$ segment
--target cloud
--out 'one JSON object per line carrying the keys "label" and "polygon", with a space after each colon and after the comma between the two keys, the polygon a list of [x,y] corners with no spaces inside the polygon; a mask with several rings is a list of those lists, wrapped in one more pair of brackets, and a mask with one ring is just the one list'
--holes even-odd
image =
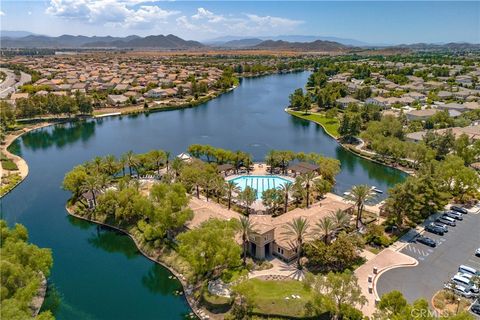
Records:
{"label": "cloud", "polygon": [[247,16],[250,20],[251,22],[255,23],[260,26],[266,26],[274,28],[288,27],[287,28],[298,26],[298,25],[303,23],[303,21],[298,20],[294,20],[285,18],[269,16],[260,16],[253,14],[247,14]]}
{"label": "cloud", "polygon": [[4,12],[0,10],[0,16],[5,16],[5,13]]}
{"label": "cloud", "polygon": [[290,19],[281,17],[267,16],[261,16],[254,14],[247,14],[227,15],[217,14],[202,7],[197,8],[197,12],[189,17],[184,15],[176,19],[177,25],[188,30],[195,30],[199,32],[221,34],[227,33],[244,34],[258,34],[258,32],[271,32],[288,31],[303,23],[303,21]]}
{"label": "cloud", "polygon": [[178,14],[178,11],[171,11],[165,10],[155,5],[147,5],[153,1],[137,0],[104,0],[100,1],[94,0],[51,0],[48,6],[45,13],[66,19],[70,19],[83,20],[89,23],[129,27],[143,27],[150,26],[159,22],[165,22],[168,17]]}

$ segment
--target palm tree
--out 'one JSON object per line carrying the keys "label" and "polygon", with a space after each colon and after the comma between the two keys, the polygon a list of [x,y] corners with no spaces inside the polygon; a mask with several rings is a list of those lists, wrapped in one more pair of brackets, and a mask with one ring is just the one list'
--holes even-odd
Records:
{"label": "palm tree", "polygon": [[270,166],[270,174],[273,174],[274,169],[276,160],[276,152],[273,150],[271,150],[267,153],[266,158],[266,164]]}
{"label": "palm tree", "polygon": [[246,263],[247,247],[249,240],[251,236],[255,231],[254,230],[255,223],[252,222],[249,217],[241,216],[240,219],[240,230],[242,235],[243,251],[243,264],[245,267]]}
{"label": "palm tree", "polygon": [[298,269],[301,269],[300,258],[301,258],[303,243],[305,238],[308,233],[309,226],[309,222],[305,218],[301,217],[297,217],[292,221],[288,222],[284,227],[285,230],[282,234],[287,237],[294,237],[296,241],[297,247],[297,265]]}
{"label": "palm tree", "polygon": [[129,168],[130,177],[132,174],[132,168],[135,168],[138,164],[138,160],[135,154],[130,150],[125,154],[126,162]]}
{"label": "palm tree", "polygon": [[165,158],[165,152],[164,152],[160,150],[154,150],[150,151],[148,155],[149,155],[150,159],[154,164],[158,175],[160,176],[160,169],[163,162]]}
{"label": "palm tree", "polygon": [[327,216],[328,217],[324,217],[317,222],[316,225],[316,231],[323,235],[323,237],[325,244],[329,244],[330,240],[330,234],[338,227],[335,223],[332,218]]}
{"label": "palm tree", "polygon": [[116,159],[115,156],[111,155],[107,155],[107,156],[103,158],[103,163],[102,165],[103,169],[108,175],[113,176],[119,171],[119,164]]}
{"label": "palm tree", "polygon": [[307,172],[299,177],[301,182],[304,186],[306,189],[306,204],[307,208],[309,208],[310,202],[310,189],[314,180],[316,176],[314,172]]}
{"label": "palm tree", "polygon": [[337,228],[342,229],[346,227],[350,224],[350,216],[347,212],[340,209],[337,209],[335,212],[331,212],[330,216]]}
{"label": "palm tree", "polygon": [[125,176],[125,166],[126,166],[128,162],[127,159],[126,154],[123,154],[120,159],[119,162],[120,167],[121,165],[122,175],[123,176]]}
{"label": "palm tree", "polygon": [[95,174],[88,175],[86,179],[84,181],[80,189],[84,192],[90,192],[92,196],[93,204],[95,207],[97,203],[96,200],[96,193],[99,189],[101,186],[100,175],[97,173],[93,173]]}
{"label": "palm tree", "polygon": [[167,174],[169,171],[169,161],[171,154],[171,152],[167,151],[165,151],[166,168],[166,170]]}
{"label": "palm tree", "polygon": [[283,193],[284,201],[284,213],[286,213],[288,208],[289,193],[291,192],[293,188],[293,184],[291,182],[287,182],[287,183],[281,185],[281,192]]}
{"label": "palm tree", "polygon": [[228,210],[232,209],[231,208],[231,202],[233,193],[239,193],[240,191],[240,189],[237,184],[233,181],[227,181],[226,184],[226,188],[228,196]]}
{"label": "palm tree", "polygon": [[247,186],[243,191],[238,194],[238,196],[239,200],[243,202],[245,206],[246,212],[247,217],[249,213],[250,206],[256,199],[256,190],[253,188],[249,186]]}
{"label": "palm tree", "polygon": [[375,193],[373,192],[371,187],[367,185],[356,185],[352,187],[352,188],[346,198],[349,200],[354,202],[356,207],[357,207],[356,228],[359,229],[362,222],[362,213],[364,208],[365,202],[375,197]]}

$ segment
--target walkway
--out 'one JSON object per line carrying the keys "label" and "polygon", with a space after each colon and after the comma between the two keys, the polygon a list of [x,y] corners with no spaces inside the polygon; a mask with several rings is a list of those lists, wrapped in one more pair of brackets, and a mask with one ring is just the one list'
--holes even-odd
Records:
{"label": "walkway", "polygon": [[296,261],[290,262],[292,263],[287,263],[277,258],[272,258],[274,259],[268,261],[274,266],[272,268],[264,270],[253,271],[248,274],[249,279],[261,277],[264,278],[272,277],[273,280],[277,276],[284,277],[288,277],[299,281],[303,280],[305,276],[305,272],[302,270],[298,270],[296,266]]}
{"label": "walkway", "polygon": [[[367,316],[371,316],[375,311],[375,301],[379,298],[376,291],[376,282],[379,276],[384,272],[391,269],[399,267],[414,266],[419,263],[414,258],[399,252],[394,251],[389,248],[382,251],[377,255],[356,270],[355,269],[355,274],[358,278],[358,282],[362,290],[363,295],[367,298],[368,302],[362,309],[362,312]],[[374,268],[378,269],[375,275],[374,273]]]}

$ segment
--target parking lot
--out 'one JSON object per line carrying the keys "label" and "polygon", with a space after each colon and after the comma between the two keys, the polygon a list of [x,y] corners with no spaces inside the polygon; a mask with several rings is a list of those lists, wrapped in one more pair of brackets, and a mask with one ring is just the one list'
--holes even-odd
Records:
{"label": "parking lot", "polygon": [[476,213],[470,213],[463,216],[464,221],[457,221],[456,227],[449,227],[449,231],[442,236],[437,235],[429,232],[423,232],[424,235],[437,241],[437,247],[432,248],[420,243],[409,243],[400,251],[414,258],[419,262],[416,267],[398,268],[386,272],[377,280],[377,291],[380,296],[393,290],[397,290],[401,291],[410,303],[419,298],[426,298],[429,302],[435,293],[443,288],[444,284],[454,275],[461,264],[468,265],[480,271],[480,258],[474,255],[476,249],[480,247],[480,214]]}

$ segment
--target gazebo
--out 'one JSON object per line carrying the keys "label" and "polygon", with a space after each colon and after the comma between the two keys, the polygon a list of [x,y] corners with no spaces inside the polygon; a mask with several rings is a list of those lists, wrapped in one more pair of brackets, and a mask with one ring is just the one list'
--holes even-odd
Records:
{"label": "gazebo", "polygon": [[234,169],[234,166],[230,164],[221,164],[217,166],[217,171],[220,173],[224,173],[225,177],[226,176]]}
{"label": "gazebo", "polygon": [[298,174],[302,174],[310,172],[317,172],[320,167],[318,165],[306,162],[299,162],[297,163],[291,164],[288,168],[288,170],[292,171],[294,174],[295,177]]}

